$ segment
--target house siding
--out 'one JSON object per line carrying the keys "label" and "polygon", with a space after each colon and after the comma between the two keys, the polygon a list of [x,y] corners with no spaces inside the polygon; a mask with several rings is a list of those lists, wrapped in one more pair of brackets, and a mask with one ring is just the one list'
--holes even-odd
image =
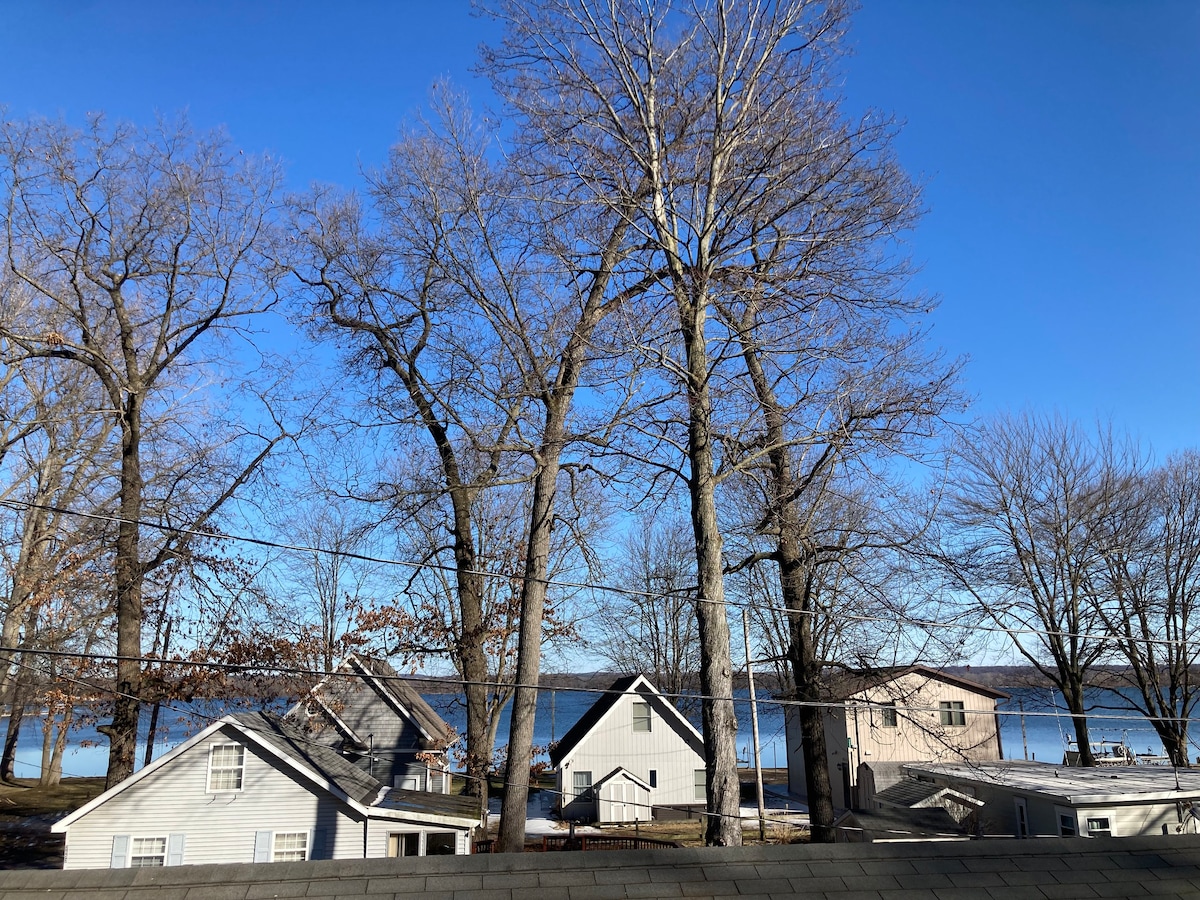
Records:
{"label": "house siding", "polygon": [[251,745],[245,745],[243,788],[237,792],[208,793],[207,788],[209,748],[215,744],[238,743],[234,728],[221,729],[183,753],[168,765],[152,772],[82,817],[68,831],[64,868],[108,868],[112,862],[114,835],[141,837],[185,834],[183,864],[254,862],[255,834],[260,831],[320,831],[322,839],[317,842],[321,859],[362,857],[364,819],[351,808],[320,790],[310,789],[279,769],[277,762]]}
{"label": "house siding", "polygon": [[387,857],[389,835],[395,833],[408,833],[419,832],[424,834],[454,832],[456,836],[455,851],[457,855],[470,854],[470,829],[460,828],[399,819],[372,819],[368,825],[367,832],[366,855],[369,859]]}
{"label": "house siding", "polygon": [[[826,758],[836,807],[862,806],[862,798],[854,797],[860,763],[966,761],[1000,760],[1001,748],[994,698],[958,684],[946,682],[918,673],[908,673],[881,685],[859,692],[844,702],[848,705],[827,708],[825,712]],[[793,708],[785,709],[790,791],[800,796],[807,796],[799,717]],[[964,726],[944,726],[940,724],[939,704],[944,701],[963,703]],[[896,703],[896,726],[883,726],[882,705]]]}
{"label": "house siding", "polygon": [[[558,772],[558,787],[562,793],[564,819],[590,817],[596,814],[595,802],[574,800],[573,779],[576,772],[591,771],[593,786],[620,766],[649,784],[651,769],[656,771],[655,787],[650,791],[650,802],[656,806],[704,805],[705,799],[696,797],[694,776],[695,770],[705,768],[704,758],[666,717],[675,717],[666,699],[653,693],[628,693],[621,696],[603,718],[561,762]],[[649,702],[651,709],[651,731],[633,732],[633,706],[634,702]]]}

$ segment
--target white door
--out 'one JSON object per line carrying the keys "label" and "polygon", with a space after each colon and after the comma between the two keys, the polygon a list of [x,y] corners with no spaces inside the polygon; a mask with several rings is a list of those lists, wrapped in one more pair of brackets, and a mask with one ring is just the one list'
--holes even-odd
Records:
{"label": "white door", "polygon": [[626,786],[624,783],[617,782],[612,784],[612,793],[611,814],[613,821],[620,822],[626,822],[626,811],[625,796]]}

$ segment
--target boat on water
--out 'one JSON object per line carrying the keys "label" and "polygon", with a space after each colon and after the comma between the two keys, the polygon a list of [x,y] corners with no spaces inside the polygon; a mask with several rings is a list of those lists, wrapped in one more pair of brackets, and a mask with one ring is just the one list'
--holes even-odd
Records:
{"label": "boat on water", "polygon": [[[1115,766],[1148,765],[1166,766],[1171,764],[1169,758],[1164,755],[1151,753],[1136,753],[1131,749],[1126,741],[1102,740],[1089,744],[1096,766]],[[1067,738],[1063,762],[1063,766],[1076,767],[1080,766],[1080,753],[1074,739]]]}

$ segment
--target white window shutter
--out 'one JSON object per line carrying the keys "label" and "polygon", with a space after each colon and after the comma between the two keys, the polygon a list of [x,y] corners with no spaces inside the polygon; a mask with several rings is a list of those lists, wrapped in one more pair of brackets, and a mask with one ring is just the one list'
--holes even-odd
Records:
{"label": "white window shutter", "polygon": [[254,855],[254,862],[258,863],[263,862],[270,862],[272,857],[272,831],[258,831],[255,836]]}
{"label": "white window shutter", "polygon": [[110,868],[128,868],[129,851],[131,835],[115,835],[113,839],[113,844],[110,862]]}
{"label": "white window shutter", "polygon": [[186,835],[182,833],[169,834],[168,841],[167,855],[165,865],[170,866],[178,866],[183,865],[183,861],[186,838]]}

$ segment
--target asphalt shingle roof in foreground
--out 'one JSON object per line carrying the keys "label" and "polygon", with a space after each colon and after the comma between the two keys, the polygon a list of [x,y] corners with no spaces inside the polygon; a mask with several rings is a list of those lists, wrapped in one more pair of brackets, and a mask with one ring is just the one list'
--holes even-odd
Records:
{"label": "asphalt shingle roof in foreground", "polygon": [[921,900],[1130,897],[1145,896],[1191,898],[1200,897],[1200,835],[1129,838],[1001,840],[880,844],[760,846],[738,848],[497,855],[208,866],[132,870],[12,871],[0,873],[0,900],[63,900],[79,896],[94,900],[259,900],[263,898],[362,898],[366,900],[586,900],[728,896],[834,898],[844,900]]}

